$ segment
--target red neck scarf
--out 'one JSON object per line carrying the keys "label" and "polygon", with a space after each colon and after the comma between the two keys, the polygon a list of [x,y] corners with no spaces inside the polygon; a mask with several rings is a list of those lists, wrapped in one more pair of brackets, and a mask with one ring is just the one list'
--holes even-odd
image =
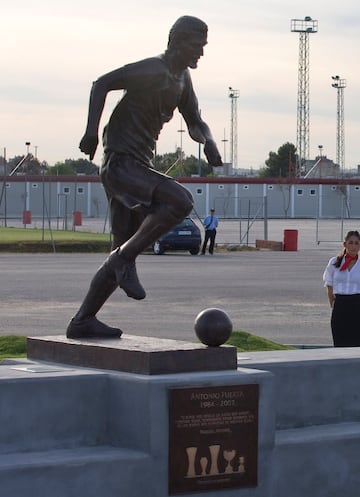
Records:
{"label": "red neck scarf", "polygon": [[345,261],[341,268],[340,267],[340,271],[345,271],[349,266],[352,261],[357,261],[358,259],[358,254],[354,256],[349,255],[351,254],[346,253],[345,256]]}

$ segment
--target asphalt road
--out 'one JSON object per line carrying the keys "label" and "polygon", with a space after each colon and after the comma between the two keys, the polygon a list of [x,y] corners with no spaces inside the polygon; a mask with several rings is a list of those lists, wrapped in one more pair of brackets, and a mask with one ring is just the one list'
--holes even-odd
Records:
{"label": "asphalt road", "polygon": [[[329,325],[330,311],[322,281],[322,273],[329,258],[340,249],[337,243],[335,248],[300,250],[296,252],[251,251],[247,252],[222,252],[203,257],[180,253],[167,254],[163,256],[141,255],[137,263],[139,276],[148,294],[144,301],[135,301],[129,298],[118,288],[99,313],[99,318],[111,325],[118,326],[127,334],[140,335],[196,341],[193,325],[196,316],[201,310],[211,307],[221,308],[229,314],[235,329],[241,329],[283,343],[314,344],[332,344]],[[92,276],[105,257],[101,254],[0,254],[0,335],[23,335],[27,336],[63,334],[69,320],[76,311],[84,296]]]}

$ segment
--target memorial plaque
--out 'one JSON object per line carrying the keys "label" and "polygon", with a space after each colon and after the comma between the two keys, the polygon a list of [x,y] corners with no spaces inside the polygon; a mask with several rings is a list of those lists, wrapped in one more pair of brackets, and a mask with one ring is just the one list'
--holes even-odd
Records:
{"label": "memorial plaque", "polygon": [[178,389],[171,389],[169,394],[169,495],[233,488],[252,487],[257,486],[258,441],[258,412],[259,386],[255,384],[230,386]]}

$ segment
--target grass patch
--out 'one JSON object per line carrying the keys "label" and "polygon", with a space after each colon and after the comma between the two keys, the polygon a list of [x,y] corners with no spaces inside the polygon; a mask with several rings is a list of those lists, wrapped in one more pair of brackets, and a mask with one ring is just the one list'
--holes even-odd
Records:
{"label": "grass patch", "polygon": [[285,350],[289,350],[294,348],[292,347],[286,346],[246,332],[239,330],[234,330],[231,335],[229,339],[226,343],[228,345],[236,346],[238,351],[238,352],[251,351],[262,351]]}
{"label": "grass patch", "polygon": [[52,230],[53,231],[34,228],[2,228],[0,230],[0,251],[5,252],[28,252],[32,253],[45,252],[53,252],[55,247],[55,252],[109,252],[110,248],[110,235],[107,233],[97,233],[78,231]]}
{"label": "grass patch", "polygon": [[11,358],[26,357],[26,337],[22,336],[0,336],[0,360],[7,358]]}
{"label": "grass patch", "polygon": [[56,242],[84,241],[88,242],[97,241],[102,241],[109,242],[110,236],[108,233],[96,233],[80,231],[58,230],[44,230],[44,237],[43,234],[43,230],[36,228],[8,228],[0,227],[0,243],[36,242],[45,241],[51,241],[52,239]]}
{"label": "grass patch", "polygon": [[[294,348],[292,347],[286,346],[263,338],[243,331],[234,330],[231,335],[230,339],[225,343],[228,345],[232,345],[237,347],[238,352],[251,351],[261,351],[284,350],[289,350]],[[7,358],[13,358],[26,357],[26,337],[22,336],[0,336],[0,360]]]}

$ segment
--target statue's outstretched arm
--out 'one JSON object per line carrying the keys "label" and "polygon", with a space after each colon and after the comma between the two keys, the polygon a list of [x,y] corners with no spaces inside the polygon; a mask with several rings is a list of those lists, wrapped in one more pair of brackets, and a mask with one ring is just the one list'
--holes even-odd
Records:
{"label": "statue's outstretched arm", "polygon": [[100,120],[104,107],[107,93],[112,90],[123,89],[123,70],[120,68],[102,76],[93,83],[90,94],[87,125],[85,133],[82,139],[81,139],[79,147],[81,151],[90,157],[91,161],[95,154],[98,144],[98,133]]}
{"label": "statue's outstretched arm", "polygon": [[204,152],[208,161],[211,166],[222,166],[222,160],[216,144],[213,138],[209,127],[205,121],[201,117],[198,105],[198,101],[194,91],[188,71],[185,75],[186,86],[183,97],[178,109],[184,118],[188,128],[189,134],[193,140],[204,145]]}

